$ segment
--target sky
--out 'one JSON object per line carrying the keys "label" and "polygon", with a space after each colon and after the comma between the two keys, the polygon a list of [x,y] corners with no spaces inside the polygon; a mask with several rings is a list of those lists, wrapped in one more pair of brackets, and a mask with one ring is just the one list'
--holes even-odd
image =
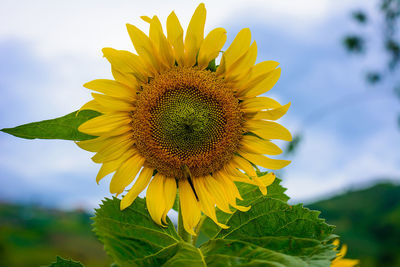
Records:
{"label": "sky", "polygon": [[[301,133],[303,138],[296,153],[289,157],[293,162],[280,173],[287,191],[293,202],[321,199],[354,188],[364,187],[380,179],[400,180],[400,131],[395,122],[400,108],[399,102],[388,88],[370,88],[361,77],[369,67],[379,67],[385,63],[379,52],[361,58],[349,55],[341,46],[341,38],[357,28],[350,18],[351,11],[364,6],[374,16],[375,2],[358,0],[250,1],[204,1],[207,9],[206,33],[216,27],[223,27],[228,31],[228,45],[240,29],[249,27],[258,46],[258,61],[273,60],[280,62],[282,74],[277,84],[267,95],[275,98],[283,104],[292,102],[290,110],[280,122],[294,134]],[[102,57],[101,48],[109,47],[134,51],[126,30],[125,23],[137,25],[147,33],[146,23],[139,16],[157,14],[162,22],[173,9],[186,28],[194,9],[201,1],[61,1],[27,0],[11,1],[3,0],[0,15],[0,128],[11,127],[30,122],[59,117],[77,109],[90,99],[90,92],[81,86],[86,82],[98,78],[111,78],[109,63]],[[73,142],[60,140],[26,140],[0,133],[0,201],[29,202],[68,209],[96,207],[103,197],[108,196],[109,177],[96,184],[95,177],[100,166],[90,161],[91,154],[78,148]],[[365,27],[364,31],[374,36],[376,29]],[[372,39],[372,46],[379,47]]]}

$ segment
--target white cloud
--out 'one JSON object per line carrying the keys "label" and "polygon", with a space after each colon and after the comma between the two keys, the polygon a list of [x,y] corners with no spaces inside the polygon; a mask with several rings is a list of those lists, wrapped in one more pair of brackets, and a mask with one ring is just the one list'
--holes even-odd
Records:
{"label": "white cloud", "polygon": [[334,193],[343,191],[352,187],[356,187],[378,179],[395,179],[400,181],[400,154],[391,148],[396,147],[400,147],[399,133],[390,129],[384,129],[371,136],[356,143],[349,144],[344,140],[335,135],[331,132],[318,130],[314,129],[306,132],[304,142],[300,147],[294,162],[287,169],[284,176],[284,184],[288,189],[287,193],[295,201],[305,201],[320,198],[326,198]]}
{"label": "white cloud", "polygon": [[[147,25],[139,17],[143,15],[150,15],[157,14],[163,22],[171,11],[175,10],[183,25],[187,25],[195,7],[202,1],[117,1],[101,1],[97,0],[77,1],[55,1],[45,0],[29,1],[17,1],[3,1],[0,13],[3,23],[0,24],[0,38],[22,38],[31,43],[35,50],[45,57],[58,57],[61,53],[78,55],[83,54],[92,57],[99,57],[101,48],[109,46],[125,49],[132,49],[124,24],[128,22],[139,26],[144,29]],[[207,24],[206,28],[210,29],[216,26],[226,26],[221,22],[235,22],[235,17],[250,13],[252,18],[263,23],[273,25],[295,33],[313,25],[318,25],[321,21],[333,16],[337,13],[360,1],[340,1],[318,0],[290,1],[292,0],[268,1],[255,0],[251,1],[234,0],[232,1],[204,1],[208,10]],[[243,22],[243,28],[247,24]]]}

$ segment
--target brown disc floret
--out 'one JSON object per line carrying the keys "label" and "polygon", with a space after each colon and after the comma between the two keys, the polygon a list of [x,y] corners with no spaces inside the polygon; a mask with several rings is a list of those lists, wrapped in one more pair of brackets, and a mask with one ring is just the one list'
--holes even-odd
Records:
{"label": "brown disc floret", "polygon": [[234,97],[232,89],[227,86],[225,82],[210,71],[193,68],[175,67],[156,76],[149,83],[144,85],[137,102],[137,108],[133,116],[134,135],[139,152],[146,158],[146,165],[169,177],[180,179],[186,177],[185,170],[189,170],[193,177],[205,176],[219,170],[230,160],[237,149],[242,133],[242,116],[238,103],[238,99]]}

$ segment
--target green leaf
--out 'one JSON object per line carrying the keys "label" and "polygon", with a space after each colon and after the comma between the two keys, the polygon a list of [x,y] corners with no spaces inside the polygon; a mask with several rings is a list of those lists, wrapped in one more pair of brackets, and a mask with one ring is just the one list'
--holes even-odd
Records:
{"label": "green leaf", "polygon": [[236,211],[231,214],[225,214],[223,220],[231,228],[225,229],[216,229],[214,238],[205,243],[198,248],[186,243],[178,236],[172,223],[169,219],[166,227],[162,227],[154,223],[148,213],[144,199],[137,198],[133,204],[124,211],[120,211],[120,200],[116,198],[104,200],[100,208],[96,210],[94,230],[105,247],[106,251],[113,259],[117,266],[301,266],[329,266],[331,261],[336,255],[330,242],[333,237],[331,233],[333,228],[317,217],[319,212],[309,210],[299,205],[291,206],[286,203],[288,198],[284,193],[285,189],[279,185],[279,178],[269,188],[268,196],[262,196],[257,187],[238,184],[243,196],[249,197],[246,201],[253,207],[247,212]]}
{"label": "green leaf", "polygon": [[202,249],[206,257],[205,259],[208,266],[279,266],[304,266],[304,262],[301,261],[301,259],[280,253],[246,242],[235,240],[231,240],[215,239],[217,240],[212,240]]}
{"label": "green leaf", "polygon": [[137,198],[132,205],[123,211],[120,211],[120,200],[116,198],[104,200],[100,208],[96,210],[96,215],[94,218],[94,230],[102,243],[104,244],[106,252],[113,258],[117,265],[124,266],[162,266],[178,266],[176,265],[204,266],[203,261],[203,257],[199,249],[183,241],[176,232],[174,226],[171,221],[167,219],[168,223],[167,227],[162,227],[154,223],[147,210],[145,200],[141,198]]}
{"label": "green leaf", "polygon": [[213,239],[200,246],[208,266],[218,266],[219,262],[229,264],[233,266],[311,266],[329,266],[331,261],[335,256],[333,246],[329,243],[333,237],[332,232],[334,227],[326,224],[324,220],[318,218],[319,212],[310,210],[299,205],[292,206],[286,203],[289,198],[283,193],[286,189],[279,185],[280,180],[276,179],[274,183],[268,187],[268,194],[264,197],[256,186],[241,183],[237,184],[244,201],[237,201],[242,205],[251,205],[251,209],[246,212],[236,211],[229,215],[218,210],[217,215],[219,220],[230,227],[226,229],[221,229],[207,217],[200,231]]}
{"label": "green leaf", "polygon": [[[253,185],[237,182],[236,185],[243,199],[244,200],[238,200],[238,204],[245,206],[251,205],[251,202],[255,199],[260,197],[261,193],[258,187]],[[285,202],[289,201],[289,197],[283,193],[287,190],[280,185],[281,180],[278,178],[276,178],[273,184],[268,187],[268,194],[264,198],[273,198],[281,200]],[[201,234],[209,238],[214,237],[221,228],[214,223],[211,219],[207,217],[204,222],[201,229]],[[217,208],[217,217],[220,222],[226,223],[230,215],[221,211]],[[258,172],[258,176],[263,176],[267,172]]]}
{"label": "green leaf", "polygon": [[56,262],[49,265],[49,267],[83,267],[85,266],[81,263],[76,261],[64,259],[58,256],[57,255]]}
{"label": "green leaf", "polygon": [[195,247],[188,243],[182,241],[165,248],[157,253],[151,255],[141,259],[138,259],[127,262],[126,266],[127,265],[132,266],[161,266],[165,267],[170,266],[170,267],[177,266],[185,266],[202,267],[206,266],[201,250]]}
{"label": "green leaf", "polygon": [[58,139],[79,141],[92,139],[96,137],[85,134],[78,131],[78,127],[83,123],[91,119],[100,115],[101,113],[91,110],[82,110],[77,115],[77,111],[71,113],[59,118],[26,124],[12,128],[5,128],[0,130],[4,132],[13,135],[17,137],[28,139]]}
{"label": "green leaf", "polygon": [[215,59],[214,59],[210,61],[206,69],[211,71],[214,72],[216,71],[217,67]]}

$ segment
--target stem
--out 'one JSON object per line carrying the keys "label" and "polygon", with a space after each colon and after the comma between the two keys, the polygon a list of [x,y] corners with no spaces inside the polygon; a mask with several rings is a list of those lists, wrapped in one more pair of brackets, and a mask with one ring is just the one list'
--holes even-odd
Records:
{"label": "stem", "polygon": [[196,244],[198,237],[200,233],[200,230],[206,218],[206,215],[202,215],[202,216],[199,222],[195,228],[195,231],[196,235],[192,237],[192,245],[195,246],[196,246]]}
{"label": "stem", "polygon": [[183,219],[181,209],[181,205],[179,200],[178,218],[178,233],[181,238],[186,242],[190,243],[192,238],[192,237],[184,228],[183,223]]}

